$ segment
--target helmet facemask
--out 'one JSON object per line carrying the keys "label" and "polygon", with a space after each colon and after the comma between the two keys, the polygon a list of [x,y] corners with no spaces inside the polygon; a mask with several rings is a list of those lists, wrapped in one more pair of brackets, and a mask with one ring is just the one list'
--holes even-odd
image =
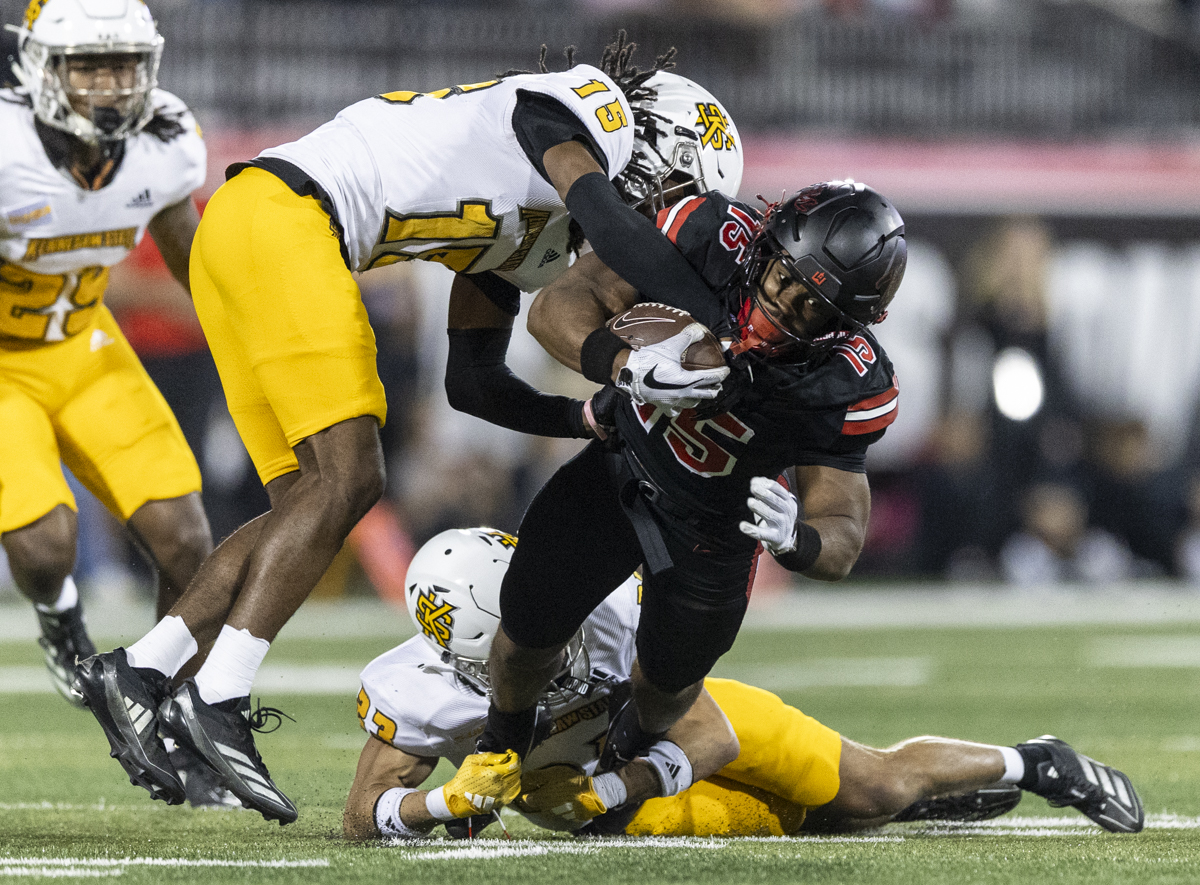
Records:
{"label": "helmet facemask", "polygon": [[[579,697],[586,697],[590,691],[590,659],[584,644],[584,632],[581,627],[572,638],[564,650],[561,669],[543,694],[541,700],[551,706],[567,703]],[[483,696],[490,696],[491,689],[486,659],[473,658],[459,655],[444,649],[441,653],[441,662],[466,684]]]}
{"label": "helmet facemask", "polygon": [[163,40],[143,0],[32,0],[22,26],[5,26],[18,36],[17,63],[12,66],[15,75],[29,95],[37,120],[92,145],[112,145],[141,130],[153,116],[152,92],[156,87]]}
{"label": "helmet facemask", "polygon": [[663,156],[653,144],[638,141],[632,159],[620,176],[619,183],[626,201],[632,208],[651,216],[686,196],[703,194],[708,190],[699,156],[699,145],[686,140],[693,135],[688,132],[674,144],[670,158]]}
{"label": "helmet facemask", "polygon": [[[736,303],[731,305],[739,336],[730,349],[733,354],[748,352],[764,357],[785,356],[789,361],[806,363],[821,359],[872,324],[882,322],[903,277],[907,254],[902,217],[882,196],[864,185],[847,180],[815,184],[777,203],[769,204],[750,244]],[[764,300],[770,275],[778,271],[784,278],[774,282],[780,292],[798,285],[802,290],[781,304],[775,296]]]}
{"label": "helmet facemask", "polygon": [[[730,354],[750,353],[763,358],[785,357],[790,361],[811,361],[825,356],[838,344],[865,328],[863,324],[847,315],[807,280],[787,251],[777,244],[769,234],[760,230],[751,246],[751,253],[745,268],[744,294],[736,319],[736,339],[729,349]],[[819,312],[827,318],[814,330],[796,328],[775,314],[763,301],[763,287],[767,274],[774,270],[782,270],[789,280],[784,286],[799,285],[804,292],[794,297],[796,301],[813,300],[819,303]]]}
{"label": "helmet facemask", "polygon": [[[162,43],[152,47],[133,46],[50,48],[28,38],[21,46],[18,75],[30,93],[37,118],[45,124],[66,132],[90,144],[98,144],[103,141],[119,141],[139,131],[153,115],[151,94],[156,85]],[[111,63],[108,86],[72,86],[72,70],[93,60]],[[85,78],[76,72],[76,80]]]}

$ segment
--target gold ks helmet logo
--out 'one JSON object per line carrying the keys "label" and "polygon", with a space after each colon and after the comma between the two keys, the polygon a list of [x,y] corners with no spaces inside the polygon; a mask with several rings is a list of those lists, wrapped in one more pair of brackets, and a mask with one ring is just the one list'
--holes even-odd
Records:
{"label": "gold ks helmet logo", "polygon": [[696,104],[698,115],[695,124],[705,127],[700,137],[702,145],[710,147],[715,150],[733,150],[735,146],[734,139],[728,130],[729,120],[716,103],[707,103],[701,102]]}
{"label": "gold ks helmet logo", "polygon": [[419,590],[415,614],[415,619],[426,636],[443,648],[448,648],[453,635],[454,619],[452,613],[457,610],[456,606],[440,600],[435,592],[439,587]]}

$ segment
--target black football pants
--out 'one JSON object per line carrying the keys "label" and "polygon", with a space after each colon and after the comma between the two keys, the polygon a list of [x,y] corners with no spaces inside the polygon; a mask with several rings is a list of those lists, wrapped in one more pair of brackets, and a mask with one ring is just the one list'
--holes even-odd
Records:
{"label": "black football pants", "polygon": [[[556,472],[536,496],[522,520],[518,543],[502,586],[500,600],[503,629],[516,644],[529,648],[546,648],[566,643],[596,606],[643,563],[643,553],[635,530],[620,502],[618,483],[602,445],[594,443]],[[643,672],[656,689],[673,693],[704,678],[718,658],[732,646],[745,613],[756,560],[754,552],[715,552],[665,518],[657,518],[674,566],[657,575],[644,574],[636,652]],[[740,533],[732,546],[745,547]]]}

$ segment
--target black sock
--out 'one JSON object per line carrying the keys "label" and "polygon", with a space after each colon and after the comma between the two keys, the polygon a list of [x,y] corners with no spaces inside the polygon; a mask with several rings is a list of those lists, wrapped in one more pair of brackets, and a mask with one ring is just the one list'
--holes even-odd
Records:
{"label": "black sock", "polygon": [[476,745],[477,752],[486,752],[501,753],[511,749],[524,759],[532,748],[537,718],[537,706],[512,713],[503,712],[497,709],[494,704],[490,704],[486,726]]}
{"label": "black sock", "polygon": [[1025,765],[1025,771],[1023,776],[1017,784],[1021,789],[1029,791],[1036,786],[1038,779],[1038,772],[1037,768],[1040,763],[1051,761],[1050,750],[1042,744],[1017,744],[1015,748],[1020,755]]}

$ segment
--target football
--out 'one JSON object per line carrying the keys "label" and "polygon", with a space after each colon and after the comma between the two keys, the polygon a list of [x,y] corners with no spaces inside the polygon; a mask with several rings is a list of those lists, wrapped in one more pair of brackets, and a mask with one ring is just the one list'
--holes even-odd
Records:
{"label": "football", "polygon": [[[608,327],[616,335],[636,350],[642,347],[664,341],[680,333],[697,321],[687,312],[661,303],[647,302],[637,304],[608,321]],[[726,365],[719,340],[706,328],[704,337],[689,346],[682,354],[681,364],[684,369],[695,370],[718,368]]]}

